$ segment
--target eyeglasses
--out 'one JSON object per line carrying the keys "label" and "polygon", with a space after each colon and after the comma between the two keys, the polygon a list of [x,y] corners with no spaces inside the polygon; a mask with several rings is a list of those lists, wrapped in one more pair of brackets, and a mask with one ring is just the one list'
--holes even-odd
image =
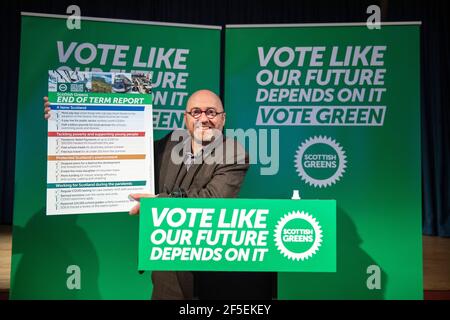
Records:
{"label": "eyeglasses", "polygon": [[189,112],[186,111],[187,114],[191,115],[194,119],[198,119],[201,117],[202,113],[206,113],[205,114],[208,119],[212,119],[216,117],[217,115],[225,113],[223,112],[218,112],[213,108],[208,108],[207,110],[203,111],[202,110],[198,108],[194,108]]}

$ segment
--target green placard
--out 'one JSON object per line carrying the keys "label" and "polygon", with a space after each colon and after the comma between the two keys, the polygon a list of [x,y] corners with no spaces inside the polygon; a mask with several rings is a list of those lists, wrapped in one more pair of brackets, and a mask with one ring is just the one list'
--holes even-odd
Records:
{"label": "green placard", "polygon": [[13,248],[10,298],[15,299],[150,299],[152,290],[150,273],[139,274],[138,269],[138,218],[123,213],[59,216],[45,216],[47,148],[47,123],[44,119],[42,98],[48,93],[48,70],[63,69],[86,71],[114,71],[129,72],[136,70],[153,72],[153,106],[156,111],[153,118],[155,125],[154,138],[158,139],[169,131],[160,129],[176,126],[179,122],[174,116],[183,112],[187,96],[198,89],[207,88],[217,92],[219,88],[220,44],[220,28],[197,27],[193,26],[138,23],[132,21],[81,19],[81,29],[69,30],[66,25],[66,18],[61,16],[23,14],[22,19],[19,93],[18,100],[15,192],[13,231]]}
{"label": "green placard", "polygon": [[316,273],[280,273],[278,277],[278,298],[283,299],[421,299],[423,295],[421,219],[421,168],[420,135],[419,28],[417,24],[384,25],[378,30],[370,30],[363,24],[357,25],[228,26],[226,31],[225,80],[225,98],[227,114],[227,127],[254,130],[260,146],[268,142],[269,160],[253,152],[253,162],[241,190],[240,197],[253,198],[289,198],[294,189],[299,190],[302,199],[337,199],[337,272],[332,274]]}
{"label": "green placard", "polygon": [[143,270],[230,271],[336,272],[336,202],[332,200],[303,200],[223,199],[197,199],[155,198],[142,200],[140,219],[139,250],[139,268]]}

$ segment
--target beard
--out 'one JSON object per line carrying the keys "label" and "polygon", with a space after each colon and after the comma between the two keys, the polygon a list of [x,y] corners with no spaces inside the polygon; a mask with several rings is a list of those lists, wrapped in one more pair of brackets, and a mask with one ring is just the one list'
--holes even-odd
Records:
{"label": "beard", "polygon": [[200,124],[195,126],[194,131],[194,137],[193,137],[197,143],[202,144],[207,144],[211,142],[216,138],[222,134],[221,131],[213,127],[207,126],[209,127],[202,126],[201,122]]}

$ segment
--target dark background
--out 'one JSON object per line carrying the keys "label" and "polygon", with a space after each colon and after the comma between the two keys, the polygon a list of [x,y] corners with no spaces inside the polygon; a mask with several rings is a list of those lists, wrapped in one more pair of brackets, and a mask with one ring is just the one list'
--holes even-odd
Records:
{"label": "dark background", "polygon": [[241,24],[300,23],[365,22],[369,15],[365,12],[368,6],[374,4],[379,5],[382,12],[382,21],[422,21],[421,34],[421,106],[423,225],[423,233],[427,235],[450,236],[450,190],[449,186],[450,152],[450,126],[449,77],[450,71],[449,32],[450,28],[448,20],[450,15],[449,2],[444,0],[414,1],[408,0],[346,1],[299,0],[295,1],[281,0],[276,1],[228,0],[217,1],[211,0],[154,0],[100,1],[96,0],[84,1],[0,1],[0,38],[2,42],[0,53],[0,92],[1,102],[0,123],[0,224],[11,224],[13,214],[15,150],[18,80],[20,45],[20,11],[57,14],[66,14],[66,8],[73,3],[80,7],[82,16],[212,25]]}

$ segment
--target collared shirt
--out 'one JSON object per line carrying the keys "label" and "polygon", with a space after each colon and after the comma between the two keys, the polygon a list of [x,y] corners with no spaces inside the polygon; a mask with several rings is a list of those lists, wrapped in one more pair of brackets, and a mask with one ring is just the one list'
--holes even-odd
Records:
{"label": "collared shirt", "polygon": [[210,155],[214,148],[219,145],[222,141],[222,136],[216,138],[211,142],[205,146],[202,146],[201,150],[194,154],[193,155],[192,148],[192,139],[189,134],[185,140],[184,139],[183,146],[184,163],[186,167],[187,172],[193,164],[201,164],[203,161],[203,159]]}

